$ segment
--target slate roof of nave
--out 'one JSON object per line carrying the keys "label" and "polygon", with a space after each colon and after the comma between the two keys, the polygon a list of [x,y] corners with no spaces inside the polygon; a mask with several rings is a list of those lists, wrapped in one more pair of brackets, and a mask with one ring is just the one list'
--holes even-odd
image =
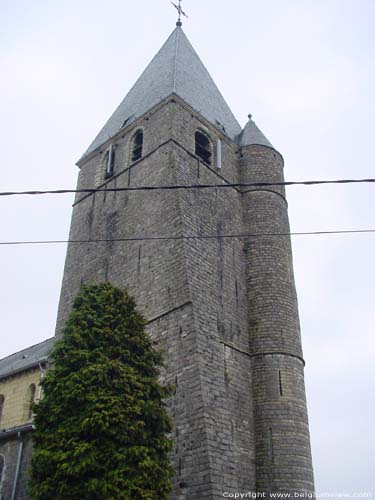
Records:
{"label": "slate roof of nave", "polygon": [[[163,100],[173,94],[177,94],[195,110],[213,124],[222,128],[233,141],[240,141],[242,129],[212,78],[181,28],[178,25],[131,89],[89,147],[84,156],[88,155],[121,130],[125,122],[127,126]],[[259,130],[260,134],[255,139],[261,140],[261,144],[268,142]],[[245,133],[244,140],[248,137]]]}
{"label": "slate roof of nave", "polygon": [[32,367],[37,365],[38,363],[47,359],[51,351],[55,338],[55,336],[40,343],[8,356],[0,360],[0,378],[6,377],[14,373],[18,373]]}

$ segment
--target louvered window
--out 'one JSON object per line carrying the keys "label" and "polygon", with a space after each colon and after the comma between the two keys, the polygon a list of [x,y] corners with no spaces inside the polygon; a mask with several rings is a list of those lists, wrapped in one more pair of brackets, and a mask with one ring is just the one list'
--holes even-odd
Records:
{"label": "louvered window", "polygon": [[135,135],[133,139],[132,148],[132,160],[133,162],[138,160],[142,158],[143,148],[143,132],[142,130],[138,130]]}
{"label": "louvered window", "polygon": [[211,163],[211,158],[212,154],[210,141],[208,137],[204,134],[201,132],[197,131],[195,134],[195,154],[201,158],[204,162],[210,165]]}

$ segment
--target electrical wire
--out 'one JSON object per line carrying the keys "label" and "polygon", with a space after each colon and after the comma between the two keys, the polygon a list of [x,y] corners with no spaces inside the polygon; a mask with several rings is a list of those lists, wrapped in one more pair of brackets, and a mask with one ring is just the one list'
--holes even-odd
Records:
{"label": "electrical wire", "polygon": [[125,238],[103,239],[75,240],[45,240],[23,241],[0,241],[0,246],[33,245],[66,244],[80,244],[103,243],[126,242],[166,241],[193,240],[213,240],[239,238],[276,237],[301,236],[313,235],[314,236],[320,235],[357,234],[361,233],[364,234],[375,233],[375,229],[360,229],[358,230],[343,230],[325,231],[303,232],[271,233],[236,234],[224,235],[206,235],[168,236],[164,237],[160,236],[150,237],[133,237]]}
{"label": "electrical wire", "polygon": [[118,192],[170,190],[210,189],[232,188],[271,187],[294,186],[307,186],[318,185],[341,184],[368,183],[375,183],[375,178],[369,178],[367,179],[349,179],[327,180],[296,181],[274,182],[235,183],[215,184],[172,185],[150,186],[124,187],[108,187],[76,189],[40,190],[14,191],[8,191],[0,192],[0,197],[27,195],[69,194],[75,194],[80,193],[84,194]]}

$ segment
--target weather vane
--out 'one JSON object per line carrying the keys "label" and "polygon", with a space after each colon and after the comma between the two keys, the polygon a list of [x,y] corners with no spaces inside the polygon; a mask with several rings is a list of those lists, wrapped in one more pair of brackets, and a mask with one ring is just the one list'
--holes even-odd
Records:
{"label": "weather vane", "polygon": [[173,6],[177,9],[179,17],[178,16],[177,26],[182,26],[181,17],[181,15],[185,16],[186,18],[188,17],[184,11],[182,9],[181,4],[182,0],[178,0],[178,5],[177,5],[173,2],[171,2]]}

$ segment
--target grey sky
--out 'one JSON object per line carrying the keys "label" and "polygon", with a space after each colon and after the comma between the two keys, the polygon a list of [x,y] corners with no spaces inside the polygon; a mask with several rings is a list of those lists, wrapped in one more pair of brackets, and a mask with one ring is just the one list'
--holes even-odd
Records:
{"label": "grey sky", "polygon": [[[373,153],[375,97],[374,0],[235,0],[231,2],[184,0],[183,5],[189,16],[182,27],[242,125],[251,111],[257,124],[285,158],[285,176],[289,180],[375,177]],[[83,0],[0,0],[1,31],[0,36],[0,134],[2,161],[0,190],[74,188],[78,171],[74,165],[175,26],[175,12],[169,1]],[[302,236],[293,238],[295,273],[299,300],[305,358],[307,391],[317,491],[375,492],[373,468],[374,362],[374,235]],[[38,246],[0,247],[1,276],[0,299],[0,358],[53,335],[66,247],[62,246]],[[375,185],[288,188],[291,226],[293,231],[375,228],[373,204]],[[71,195],[25,198],[0,198],[0,240],[66,239],[68,235],[72,199]]]}

